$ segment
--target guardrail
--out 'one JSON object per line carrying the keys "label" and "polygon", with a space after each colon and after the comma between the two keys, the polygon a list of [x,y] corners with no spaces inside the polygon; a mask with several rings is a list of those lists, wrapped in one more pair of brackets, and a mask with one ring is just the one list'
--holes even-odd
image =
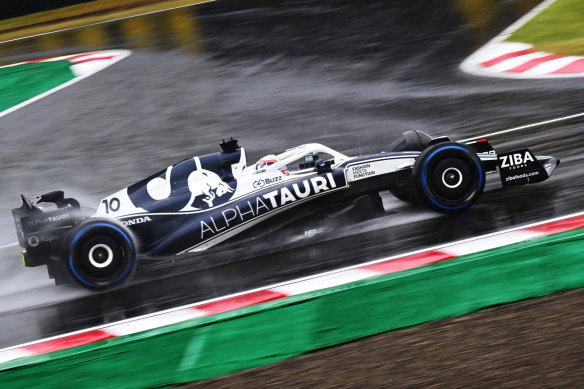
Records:
{"label": "guardrail", "polygon": [[80,388],[131,388],[150,387],[210,378],[272,363],[311,351],[379,333],[438,319],[465,314],[485,307],[548,294],[558,291],[584,286],[584,229],[580,228],[430,264],[413,269],[389,274],[243,308],[130,335],[118,337],[50,353],[16,360],[0,365],[0,386],[4,388],[61,387],[63,383]]}
{"label": "guardrail", "polygon": [[[43,51],[57,55],[71,54],[82,51],[103,50],[111,50],[111,42],[122,41],[124,49],[158,49],[162,48],[169,49],[180,48],[183,52],[197,53],[202,51],[197,8],[185,5],[190,3],[197,4],[205,0],[193,0],[191,1],[171,1],[167,4],[160,3],[158,7],[165,7],[176,6],[181,8],[158,12],[147,7],[144,12],[156,12],[154,16],[149,14],[133,16],[121,12],[116,14],[120,19],[111,20],[112,16],[105,14],[100,18],[96,16],[86,20],[84,25],[80,26],[76,23],[63,21],[44,28],[32,26],[18,30],[5,29],[0,31],[2,54],[1,64],[7,61],[13,62],[13,58],[23,58],[23,53],[32,53]],[[165,28],[163,34],[160,33],[161,24]],[[116,4],[124,10],[123,4]],[[114,7],[115,1],[110,1]]]}

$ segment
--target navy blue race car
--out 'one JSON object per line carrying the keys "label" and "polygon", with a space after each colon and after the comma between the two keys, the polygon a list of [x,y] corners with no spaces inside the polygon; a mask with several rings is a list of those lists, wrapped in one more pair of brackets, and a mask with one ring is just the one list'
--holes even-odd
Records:
{"label": "navy blue race car", "polygon": [[22,195],[23,205],[12,211],[25,266],[47,265],[50,277],[61,283],[73,280],[82,286],[95,290],[107,288],[119,284],[131,275],[140,256],[164,257],[204,250],[221,242],[228,242],[249,234],[268,224],[281,227],[310,214],[348,209],[358,218],[383,215],[384,209],[378,192],[388,190],[400,200],[423,205],[439,212],[459,212],[467,209],[480,197],[485,185],[486,173],[499,173],[503,186],[509,186],[540,182],[548,178],[560,162],[556,157],[535,156],[528,148],[498,155],[486,139],[465,143],[455,142],[447,137],[433,138],[420,131],[408,131],[390,145],[387,151],[370,155],[351,157],[317,143],[305,144],[276,155],[269,155],[248,167],[245,152],[234,139],[222,142],[220,152],[184,160],[103,199],[95,210],[83,210],[75,199],[66,198],[61,190],[32,198]]}

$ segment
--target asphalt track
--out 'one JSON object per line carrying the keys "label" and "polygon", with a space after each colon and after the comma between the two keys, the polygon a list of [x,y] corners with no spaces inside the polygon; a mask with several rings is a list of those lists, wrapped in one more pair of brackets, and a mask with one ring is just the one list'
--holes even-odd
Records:
{"label": "asphalt track", "polygon": [[[476,36],[449,0],[436,1],[430,9],[424,1],[317,1],[216,1],[175,12],[170,20],[163,13],[105,25],[105,38],[84,43],[75,39],[83,30],[62,33],[58,39],[65,48],[46,49],[46,37],[4,45],[2,63],[107,48],[130,48],[134,54],[103,72],[0,119],[2,132],[0,200],[4,210],[0,216],[0,347],[6,347],[314,273],[575,212],[584,209],[583,189],[584,147],[580,120],[494,136],[491,141],[503,151],[528,147],[537,153],[558,155],[563,162],[552,179],[539,185],[503,190],[493,176],[480,202],[467,213],[448,217],[406,205],[388,195],[384,196],[385,217],[349,226],[329,226],[309,239],[300,234],[252,242],[243,246],[216,249],[174,261],[145,262],[132,282],[122,289],[95,294],[69,286],[54,286],[43,268],[21,268],[9,209],[18,205],[18,193],[36,194],[60,188],[90,207],[105,196],[182,158],[216,151],[221,137],[236,136],[247,150],[249,160],[302,143],[317,141],[350,154],[377,152],[402,132],[412,128],[460,139],[520,125],[583,112],[582,97],[584,86],[575,80],[532,81],[470,77],[458,71],[458,64],[485,40],[485,33]],[[170,34],[173,18],[185,17],[191,34]],[[505,26],[493,25],[487,39]],[[311,228],[317,221],[305,220]]]}

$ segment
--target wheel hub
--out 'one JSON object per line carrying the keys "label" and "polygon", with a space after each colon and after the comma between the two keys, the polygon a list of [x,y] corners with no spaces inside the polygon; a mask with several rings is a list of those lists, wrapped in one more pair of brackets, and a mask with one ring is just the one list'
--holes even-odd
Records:
{"label": "wheel hub", "polygon": [[97,244],[91,248],[88,255],[89,257],[89,261],[91,265],[97,268],[104,268],[108,266],[112,263],[113,259],[113,253],[112,249],[108,246],[104,244]]}
{"label": "wheel hub", "polygon": [[451,189],[456,188],[460,186],[463,180],[462,174],[460,170],[454,167],[449,167],[443,172],[442,177],[442,183],[447,187]]}

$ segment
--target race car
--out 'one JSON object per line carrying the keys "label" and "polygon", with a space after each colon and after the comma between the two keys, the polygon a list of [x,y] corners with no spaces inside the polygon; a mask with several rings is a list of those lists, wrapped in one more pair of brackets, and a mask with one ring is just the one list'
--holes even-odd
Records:
{"label": "race car", "polygon": [[486,173],[499,173],[503,186],[524,185],[543,181],[550,177],[560,160],[551,156],[537,156],[527,149],[498,154],[486,139],[466,143],[453,141],[447,137],[433,138],[420,131],[407,131],[392,143],[386,151],[370,155],[351,157],[318,143],[305,144],[277,154],[268,155],[248,167],[244,150],[234,138],[221,142],[221,152],[186,159],[101,200],[96,210],[81,208],[77,200],[65,197],[61,190],[31,198],[21,195],[23,203],[13,213],[24,266],[47,265],[49,274],[58,284],[72,280],[93,291],[120,285],[134,272],[139,257],[166,257],[204,250],[221,242],[228,243],[242,236],[247,237],[267,225],[272,228],[285,226],[306,216],[348,209],[356,218],[381,216],[384,211],[379,192],[388,190],[400,200],[425,206],[436,211],[449,213],[465,211],[477,201],[484,189]]}

